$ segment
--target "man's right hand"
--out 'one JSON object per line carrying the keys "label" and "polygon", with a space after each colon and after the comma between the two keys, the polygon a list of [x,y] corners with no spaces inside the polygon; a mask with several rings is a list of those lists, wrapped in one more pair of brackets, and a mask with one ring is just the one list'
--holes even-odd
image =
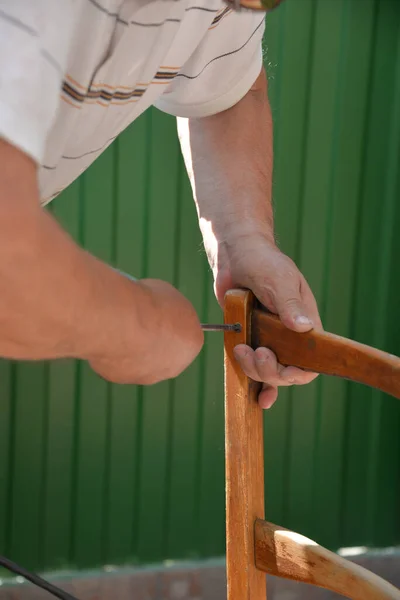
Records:
{"label": "man's right hand", "polygon": [[60,226],[52,216],[40,207],[37,177],[37,167],[33,160],[12,145],[0,139],[0,357],[16,360],[45,360],[63,358],[76,358],[88,361],[101,376],[112,382],[150,384],[177,376],[194,360],[203,345],[203,334],[195,310],[188,300],[168,283],[156,280],[133,281],[80,248]]}
{"label": "man's right hand", "polygon": [[89,360],[91,366],[100,376],[115,383],[148,385],[178,376],[197,356],[203,345],[203,333],[196,313],[190,302],[177,290],[171,285],[161,280],[144,279],[137,282],[131,282],[133,294],[132,316],[136,322],[129,331],[129,321],[124,327],[124,331],[114,338],[115,347],[110,346],[106,356]]}

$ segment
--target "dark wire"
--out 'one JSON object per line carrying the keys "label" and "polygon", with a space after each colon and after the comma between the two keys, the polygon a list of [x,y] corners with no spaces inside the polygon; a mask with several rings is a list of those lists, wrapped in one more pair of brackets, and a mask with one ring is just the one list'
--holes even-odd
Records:
{"label": "dark wire", "polygon": [[13,572],[21,576],[35,585],[45,590],[54,596],[62,600],[78,600],[76,597],[51,584],[37,575],[32,573],[21,567],[12,561],[0,555],[0,565]]}

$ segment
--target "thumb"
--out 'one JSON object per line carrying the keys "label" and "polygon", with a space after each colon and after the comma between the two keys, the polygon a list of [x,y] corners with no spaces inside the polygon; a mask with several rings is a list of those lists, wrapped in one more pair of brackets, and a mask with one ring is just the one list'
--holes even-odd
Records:
{"label": "thumb", "polygon": [[290,329],[299,332],[305,332],[311,330],[314,325],[313,321],[310,315],[311,312],[302,300],[300,289],[300,282],[294,277],[295,281],[291,280],[289,285],[288,283],[281,285],[279,289],[275,289],[271,295],[273,308],[278,315],[283,324]]}

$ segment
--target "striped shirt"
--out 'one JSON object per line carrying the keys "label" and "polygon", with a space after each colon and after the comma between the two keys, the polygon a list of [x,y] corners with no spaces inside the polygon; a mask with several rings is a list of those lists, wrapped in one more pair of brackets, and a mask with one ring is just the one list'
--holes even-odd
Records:
{"label": "striped shirt", "polygon": [[265,15],[248,11],[234,12],[220,0],[0,0],[0,135],[32,157],[39,165],[40,196],[43,204],[55,197],[88,167],[127,126],[152,105],[169,114],[185,117],[200,117],[215,114],[234,105],[246,94],[259,74],[262,64],[262,41]]}

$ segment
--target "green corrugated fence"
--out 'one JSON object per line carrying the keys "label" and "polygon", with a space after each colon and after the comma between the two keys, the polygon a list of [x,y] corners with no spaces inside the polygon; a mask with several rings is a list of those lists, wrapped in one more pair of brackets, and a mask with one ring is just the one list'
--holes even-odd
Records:
{"label": "green corrugated fence", "polygon": [[[112,386],[95,376],[85,364],[73,362],[42,364],[0,364],[0,552],[32,568],[87,567],[106,563],[143,562],[223,555],[224,551],[224,472],[222,339],[217,334],[208,336],[205,349],[191,368],[175,381],[148,388]],[[396,236],[400,221],[400,3],[396,0],[287,0],[267,18],[266,57],[274,119],[276,159],[274,193],[280,246],[298,262],[317,296],[326,328],[400,355],[400,266],[400,238]],[[334,379],[320,378],[308,387],[282,391],[277,405],[265,414],[267,518],[299,531],[332,548],[349,545],[385,546],[400,543],[400,402],[363,387]],[[159,277],[176,284],[194,304],[203,321],[220,321],[221,313],[214,298],[191,195],[178,146],[174,119],[152,110],[131,126],[50,208],[79,242],[102,258],[135,275]]]}

